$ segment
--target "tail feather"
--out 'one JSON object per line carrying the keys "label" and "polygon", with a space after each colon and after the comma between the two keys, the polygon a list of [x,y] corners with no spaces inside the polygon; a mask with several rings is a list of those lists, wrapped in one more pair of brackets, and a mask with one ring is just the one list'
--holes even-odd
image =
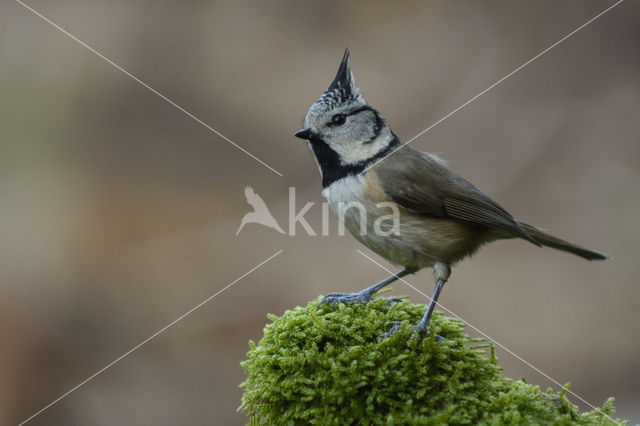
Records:
{"label": "tail feather", "polygon": [[556,249],[574,254],[589,260],[601,260],[610,259],[609,255],[599,252],[581,247],[561,239],[548,234],[541,229],[521,222],[518,222],[521,227],[534,239],[541,244]]}

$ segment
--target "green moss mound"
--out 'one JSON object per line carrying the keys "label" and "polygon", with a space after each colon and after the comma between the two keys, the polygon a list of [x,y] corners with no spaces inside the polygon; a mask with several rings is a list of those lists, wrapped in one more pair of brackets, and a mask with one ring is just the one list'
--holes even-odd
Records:
{"label": "green moss mound", "polygon": [[[449,340],[438,343],[431,337],[420,339],[412,332],[410,324],[418,323],[426,307],[402,302],[388,305],[385,299],[377,299],[367,304],[321,306],[318,310],[318,300],[284,313],[282,317],[270,315],[271,324],[265,326],[263,339],[256,345],[251,341],[247,360],[241,364],[249,376],[241,386],[245,389],[241,409],[250,415],[250,424],[416,424],[424,425],[463,424],[599,425],[616,424],[610,417],[614,414],[613,399],[607,400],[602,409],[582,414],[565,396],[566,388],[557,394],[550,390],[543,392],[536,386],[503,377],[492,347],[482,340],[468,338],[460,321],[434,312],[431,330]],[[378,340],[378,336],[387,330],[389,321],[404,321],[405,327],[390,338]]]}

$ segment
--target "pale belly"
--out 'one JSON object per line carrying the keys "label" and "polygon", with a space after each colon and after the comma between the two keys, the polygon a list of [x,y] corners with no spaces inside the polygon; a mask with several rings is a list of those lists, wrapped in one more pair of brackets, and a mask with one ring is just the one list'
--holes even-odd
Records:
{"label": "pale belly", "polygon": [[358,240],[370,249],[394,264],[418,270],[427,267],[431,267],[436,261],[452,264],[471,254],[488,239],[477,230],[459,222],[446,219],[419,216],[401,208],[397,209],[397,214],[387,205],[379,205],[391,201],[375,191],[365,189],[367,183],[362,176],[352,176],[335,182],[323,190],[323,194],[327,200],[333,213],[344,223],[344,227]]}

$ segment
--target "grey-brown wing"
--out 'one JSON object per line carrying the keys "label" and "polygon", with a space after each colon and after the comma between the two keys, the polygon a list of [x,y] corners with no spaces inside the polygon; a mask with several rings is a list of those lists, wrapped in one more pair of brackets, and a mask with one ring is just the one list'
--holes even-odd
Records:
{"label": "grey-brown wing", "polygon": [[527,233],[509,213],[498,204],[461,177],[454,175],[451,184],[446,192],[444,202],[446,212],[448,216],[473,223],[497,229],[501,231],[507,235],[511,234],[525,239],[539,246],[541,245]]}
{"label": "grey-brown wing", "polygon": [[378,175],[380,184],[384,193],[402,207],[417,214],[438,217],[445,217],[444,191],[439,182],[448,179],[449,170],[442,170],[421,158],[406,152],[407,146],[393,154],[393,158],[388,159],[376,166],[375,171]]}
{"label": "grey-brown wing", "polygon": [[539,245],[535,240],[522,229],[514,218],[498,204],[467,181],[451,171],[441,161],[407,146],[393,154],[396,158],[386,160],[375,167],[384,193],[402,207],[417,214],[443,218],[447,217],[498,230],[503,234],[521,237]]}

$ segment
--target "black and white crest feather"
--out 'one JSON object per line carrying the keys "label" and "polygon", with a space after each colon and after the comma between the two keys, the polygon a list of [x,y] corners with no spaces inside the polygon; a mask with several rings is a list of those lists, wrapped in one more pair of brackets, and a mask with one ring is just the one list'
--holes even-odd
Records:
{"label": "black and white crest feather", "polygon": [[316,101],[325,105],[330,108],[340,105],[343,105],[356,100],[361,97],[358,88],[355,86],[353,74],[351,71],[349,63],[349,50],[346,49],[336,75],[332,83],[322,96]]}

